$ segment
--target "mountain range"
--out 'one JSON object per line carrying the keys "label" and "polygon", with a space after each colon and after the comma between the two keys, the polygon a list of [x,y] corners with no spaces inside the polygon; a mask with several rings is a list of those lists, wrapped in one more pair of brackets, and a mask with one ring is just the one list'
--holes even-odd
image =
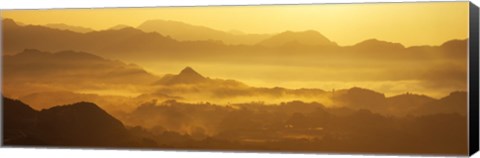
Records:
{"label": "mountain range", "polygon": [[182,22],[166,20],[148,20],[138,26],[137,29],[147,32],[157,32],[163,35],[168,36],[180,41],[207,41],[205,40],[221,41],[226,44],[235,45],[251,45],[257,43],[262,40],[269,38],[270,34],[254,34],[234,33],[222,31],[217,30],[202,26],[194,25],[187,24]]}
{"label": "mountain range", "polygon": [[[83,52],[67,51],[52,53],[28,49],[18,54],[4,56],[4,95],[21,99],[38,109],[43,109],[62,104],[69,104],[81,101],[89,101],[101,103],[102,106],[117,116],[117,111],[129,111],[136,107],[131,105],[156,99],[161,101],[172,99],[189,102],[199,102],[208,101],[213,103],[224,104],[237,103],[253,101],[269,101],[265,103],[278,103],[296,100],[322,102],[330,106],[343,106],[355,109],[366,109],[387,115],[401,116],[412,115],[421,115],[446,112],[454,112],[464,115],[466,114],[466,92],[454,92],[444,98],[436,99],[424,95],[410,94],[402,94],[397,96],[387,97],[381,93],[366,89],[360,88],[341,89],[334,92],[311,88],[290,89],[279,87],[253,87],[235,80],[215,79],[203,76],[192,68],[187,66],[177,74],[166,74],[162,76],[157,76],[146,71],[139,66],[132,64],[126,64],[120,61],[106,59],[99,56]],[[136,94],[125,97],[117,93],[122,91]],[[54,96],[59,98],[47,102],[42,99]],[[107,91],[116,91],[110,95]]]}
{"label": "mountain range", "polygon": [[[376,52],[377,56],[386,52],[410,52],[401,56],[408,56],[421,57],[419,50],[423,54],[433,51],[448,50],[457,52],[463,50],[467,40],[453,40],[457,42],[447,42],[441,46],[417,46],[406,48],[400,44],[373,39],[366,40],[351,46],[339,46],[335,43],[316,31],[311,30],[300,32],[287,31],[282,33],[266,36],[242,46],[237,45],[225,44],[227,40],[220,38],[211,38],[206,35],[216,36],[224,33],[211,33],[216,31],[215,30],[204,27],[190,25],[178,22],[157,20],[148,21],[136,28],[126,26],[122,26],[115,29],[110,29],[83,33],[61,29],[55,29],[50,27],[37,25],[18,25],[13,19],[3,19],[4,54],[12,54],[17,53],[25,49],[32,48],[49,51],[74,50],[91,52],[108,57],[127,57],[132,55],[127,52],[138,54],[142,52],[141,57],[166,57],[165,53],[174,51],[176,57],[182,57],[187,54],[193,57],[200,56],[197,54],[208,55],[227,55],[219,52],[242,52],[258,54],[257,52],[268,52],[272,51],[279,55],[277,47],[282,48],[295,46],[295,51],[301,50],[304,52],[316,51],[321,50],[325,53],[329,50],[340,53],[345,52],[365,52],[362,54]],[[185,36],[201,34],[197,32],[205,32],[201,37],[187,40],[177,40],[183,35],[176,35],[184,32]],[[273,48],[259,48],[258,46],[275,47]],[[392,57],[396,57],[396,55],[388,54]],[[237,37],[231,37],[234,39],[241,39]],[[460,48],[460,50],[456,49],[448,49],[451,48]],[[286,48],[285,51],[293,51]],[[170,53],[167,55],[171,56],[174,54]],[[460,53],[450,53],[451,54],[462,54]],[[181,33],[171,33],[173,31]],[[192,53],[193,50],[198,53]]]}
{"label": "mountain range", "polygon": [[91,32],[95,30],[89,28],[77,26],[75,26],[59,23],[53,23],[44,25],[44,26],[51,28],[62,30],[66,30],[75,32],[84,33]]}
{"label": "mountain range", "polygon": [[227,103],[221,100],[226,100],[230,103],[238,103],[244,101],[263,100],[261,101],[278,100],[275,102],[287,102],[295,99],[304,101],[325,102],[330,102],[327,106],[340,107],[347,107],[353,109],[366,109],[384,115],[402,117],[409,115],[416,115],[414,116],[442,113],[447,113],[454,112],[465,116],[467,109],[467,93],[462,91],[453,92],[446,96],[439,99],[436,99],[425,95],[408,93],[387,97],[382,93],[363,88],[355,87],[347,89],[342,89],[331,92],[318,89],[290,89],[278,87],[270,88],[252,87],[240,82],[233,80],[212,79],[201,75],[190,67],[186,67],[177,75],[168,74],[155,83],[156,92],[149,94],[143,94],[142,97],[150,96],[152,99],[156,96],[178,96],[177,100],[193,101],[207,101],[219,104]]}

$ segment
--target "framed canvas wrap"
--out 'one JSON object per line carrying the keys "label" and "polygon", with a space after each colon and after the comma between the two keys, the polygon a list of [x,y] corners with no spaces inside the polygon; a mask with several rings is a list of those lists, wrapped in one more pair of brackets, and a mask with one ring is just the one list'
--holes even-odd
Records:
{"label": "framed canvas wrap", "polygon": [[479,98],[478,7],[469,2],[411,2],[407,3],[382,3],[220,6],[133,8],[60,9],[26,10],[1,10],[2,68],[2,146],[13,147],[81,148],[114,149],[224,151],[247,152],[322,153],[468,156],[478,151]]}

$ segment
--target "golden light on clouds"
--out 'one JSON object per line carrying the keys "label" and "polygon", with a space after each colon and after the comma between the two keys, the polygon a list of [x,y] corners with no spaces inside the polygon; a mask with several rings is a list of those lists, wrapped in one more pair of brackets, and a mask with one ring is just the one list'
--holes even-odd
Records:
{"label": "golden light on clouds", "polygon": [[340,4],[302,5],[250,6],[180,7],[138,8],[99,9],[67,9],[45,10],[16,10],[2,11],[2,18],[12,18],[22,23],[42,25],[52,23],[61,23],[92,28],[97,30],[106,29],[119,24],[123,24],[136,27],[147,20],[159,19],[179,21],[191,24],[204,26],[225,31],[236,30],[248,33],[276,33],[288,30],[297,31],[314,29],[320,32],[327,37],[341,45],[351,45],[367,39],[374,38],[401,43],[407,46],[418,45],[439,45],[446,41],[453,39],[464,39],[468,37],[468,2],[437,2],[433,3],[389,3],[367,4]]}

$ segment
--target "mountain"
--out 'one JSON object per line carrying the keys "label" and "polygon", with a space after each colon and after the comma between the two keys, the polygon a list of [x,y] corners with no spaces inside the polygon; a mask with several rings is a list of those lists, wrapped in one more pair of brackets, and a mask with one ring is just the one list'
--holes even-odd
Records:
{"label": "mountain", "polygon": [[387,97],[386,100],[387,104],[386,111],[384,112],[397,116],[418,115],[418,109],[420,109],[427,104],[429,104],[438,100],[425,95],[406,93],[407,94],[395,95],[397,96]]}
{"label": "mountain", "polygon": [[339,90],[334,92],[333,96],[334,102],[335,100],[335,105],[340,106],[344,106],[356,109],[361,109],[363,108],[376,111],[386,105],[385,95],[381,93],[371,90],[363,88],[355,87],[352,88],[344,90]]}
{"label": "mountain", "polygon": [[90,28],[85,27],[77,26],[68,25],[60,23],[53,23],[51,24],[46,24],[45,26],[50,28],[62,30],[66,30],[80,33],[84,33],[96,31]]}
{"label": "mountain", "polygon": [[[52,53],[31,49],[27,49],[17,54],[4,56],[3,70],[4,76],[4,93],[8,96],[14,96],[18,97],[30,93],[42,91],[64,91],[87,90],[99,89],[103,90],[110,89],[117,89],[117,91],[127,90],[125,86],[136,86],[147,85],[155,81],[159,78],[134,64],[127,64],[120,61],[106,59],[99,56],[84,52],[70,51],[64,51]],[[28,89],[28,92],[24,91]]]}
{"label": "mountain", "polygon": [[8,146],[25,145],[67,146],[82,147],[123,147],[140,145],[134,141],[128,131],[120,121],[111,116],[96,105],[92,103],[82,102],[69,105],[58,106],[48,109],[40,111],[36,111],[32,109],[27,105],[17,100],[14,100],[4,97],[4,117],[5,129],[4,140],[3,144]]}
{"label": "mountain", "polygon": [[430,96],[416,94],[406,93],[407,94],[395,95],[397,96],[388,97],[387,100],[388,104],[392,106],[403,106],[404,108],[414,106],[421,106],[421,105],[435,101],[436,99],[429,97]]}
{"label": "mountain", "polygon": [[444,43],[440,46],[444,52],[445,57],[450,58],[463,59],[468,58],[468,53],[462,50],[466,50],[468,47],[468,43],[464,41],[467,41],[465,40],[457,40],[459,39],[455,40],[448,41]]}
{"label": "mountain", "polygon": [[186,67],[177,75],[166,75],[160,80],[155,83],[165,85],[186,84],[190,84],[206,82],[208,79],[204,77],[198,73],[190,67]]}
{"label": "mountain", "polygon": [[[33,108],[37,110],[47,109],[59,105],[63,105],[76,103],[81,102],[93,102],[95,103],[112,115],[117,116],[123,112],[132,110],[137,102],[142,102],[132,97],[123,96],[109,95],[103,95],[88,93],[77,92],[65,91],[40,91],[38,92],[34,92],[18,97],[18,99],[27,104]],[[44,99],[46,98],[56,98],[54,99]]]}
{"label": "mountain", "polygon": [[[31,124],[35,122],[36,120],[37,111],[32,108],[24,103],[17,100],[13,100],[8,98],[3,98],[3,105],[2,109],[3,115],[3,121],[4,129],[10,129],[14,130],[19,129],[27,129],[31,128]],[[10,132],[8,131],[4,131],[4,139],[7,140],[5,138],[9,137]]]}
{"label": "mountain", "polygon": [[[145,60],[147,56],[153,57],[165,59],[183,57],[205,57],[205,52],[212,53],[229,48],[220,41],[186,41],[182,42],[163,35],[156,32],[145,32],[141,30],[130,27],[118,29],[112,29],[96,31],[85,33],[81,33],[65,30],[53,29],[48,27],[36,25],[31,25],[21,26],[11,19],[4,19],[2,28],[3,36],[3,50],[4,54],[15,54],[24,50],[32,48],[47,51],[56,51],[71,50],[91,52],[104,57],[126,59],[136,58]],[[193,50],[198,53],[192,53]]]}
{"label": "mountain", "polygon": [[207,77],[205,77],[196,71],[192,68],[187,66],[183,69],[177,74],[168,74],[164,75],[161,79],[154,83],[156,85],[170,86],[181,85],[196,85],[216,87],[220,87],[224,86],[227,87],[236,88],[243,87],[241,88],[247,87],[246,85],[240,82],[233,80],[216,79],[212,79]]}
{"label": "mountain", "polygon": [[468,96],[467,92],[463,91],[457,91],[449,94],[449,95],[439,99],[433,102],[431,102],[427,104],[418,111],[420,111],[426,114],[443,113],[452,113],[452,112],[460,114],[466,116],[468,111]]}
{"label": "mountain", "polygon": [[337,46],[337,44],[336,43],[331,41],[327,38],[318,32],[316,31],[311,30],[307,30],[307,31],[300,32],[296,32],[288,31],[275,35],[269,38],[258,43],[257,45],[265,46],[270,47],[276,47],[291,44],[296,44],[310,46]]}
{"label": "mountain", "polygon": [[222,41],[228,44],[243,44],[248,45],[256,43],[260,41],[269,37],[271,35],[265,34],[241,34],[221,31],[202,26],[194,25],[187,24],[182,22],[166,20],[148,20],[141,24],[137,28],[146,32],[157,32],[163,35],[166,35],[178,40],[183,41],[200,41],[209,40]]}
{"label": "mountain", "polygon": [[371,49],[382,50],[387,50],[389,49],[396,50],[405,48],[402,44],[398,43],[389,42],[376,39],[369,39],[358,43],[352,46],[356,49],[368,49],[373,50]]}
{"label": "mountain", "polygon": [[437,99],[424,95],[408,93],[389,97],[385,97],[384,94],[363,88],[354,87],[354,88],[335,91],[332,98],[335,106],[347,107],[354,109],[366,109],[383,115],[400,117],[411,116],[422,116],[426,115],[455,113],[461,115],[466,116],[467,110],[467,93],[462,91],[453,92],[443,98]]}

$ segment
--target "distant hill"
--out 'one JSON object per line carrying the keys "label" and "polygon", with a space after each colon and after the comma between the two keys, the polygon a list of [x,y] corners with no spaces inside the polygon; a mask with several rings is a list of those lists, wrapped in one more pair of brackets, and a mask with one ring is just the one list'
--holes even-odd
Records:
{"label": "distant hill", "polygon": [[198,73],[190,67],[186,67],[177,75],[166,75],[160,80],[155,83],[159,84],[168,85],[183,84],[187,84],[200,83],[209,80]]}
{"label": "distant hill", "polygon": [[384,94],[363,88],[354,87],[349,89],[335,91],[333,95],[334,105],[356,109],[367,109],[373,112],[382,114],[384,115],[401,117],[410,116],[416,116],[429,115],[443,113],[455,113],[466,116],[467,108],[467,93],[461,91],[453,92],[443,98],[437,99],[424,95],[407,93],[389,97],[385,97]]}
{"label": "distant hill", "polygon": [[80,33],[85,33],[94,31],[96,31],[90,28],[77,26],[68,25],[60,23],[53,23],[51,24],[47,24],[44,26],[51,28],[62,30],[66,30]]}
{"label": "distant hill", "polygon": [[417,115],[424,115],[420,113],[419,113],[418,109],[420,109],[427,104],[429,104],[437,100],[428,96],[424,95],[407,93],[406,94],[402,94],[386,98],[386,100],[388,107],[386,107],[385,112],[394,115],[398,116]]}
{"label": "distant hill", "polygon": [[4,134],[4,140],[3,144],[8,146],[25,145],[35,145],[65,147],[65,146],[78,147],[129,147],[142,146],[141,141],[136,141],[120,121],[111,116],[96,105],[92,103],[82,102],[69,105],[59,106],[40,111],[36,111],[32,109],[27,105],[17,100],[13,100],[8,98],[3,98],[4,104],[4,111],[5,116],[3,120],[5,125]]}
{"label": "distant hill", "polygon": [[449,94],[449,95],[439,99],[433,102],[428,103],[428,104],[420,109],[420,111],[426,114],[443,113],[450,113],[454,112],[466,116],[468,111],[468,96],[467,92],[461,91],[457,91]]}
{"label": "distant hill", "polygon": [[[39,91],[37,92],[32,92],[28,94],[18,97],[18,99],[27,104],[31,107],[37,110],[47,109],[55,106],[60,105],[72,104],[80,102],[91,102],[95,103],[110,114],[118,118],[119,114],[121,114],[126,111],[130,111],[135,108],[137,103],[141,101],[134,97],[121,96],[113,95],[101,95],[97,94],[76,92],[68,91]],[[54,99],[44,99],[46,98],[56,98]]]}
{"label": "distant hill", "polygon": [[392,49],[401,49],[405,48],[402,44],[378,40],[379,39],[369,39],[358,43],[352,46],[356,49],[377,49],[381,50]]}
{"label": "distant hill", "polygon": [[[151,84],[159,78],[138,66],[133,64],[128,64],[118,61],[105,59],[99,56],[84,52],[68,51],[64,51],[52,53],[31,49],[26,49],[20,53],[13,55],[8,55],[4,56],[3,71],[5,77],[4,82],[4,93],[8,96],[18,96],[26,95],[24,90],[28,89],[30,93],[41,91],[65,91],[101,89],[109,89],[114,88],[120,90],[119,84],[121,86],[134,85],[138,86]],[[53,82],[56,84],[48,84]],[[125,90],[125,87],[120,88]],[[27,82],[30,84],[25,84]]]}
{"label": "distant hill", "polygon": [[334,105],[350,107],[356,109],[363,109],[361,108],[370,109],[374,109],[375,111],[381,108],[386,105],[385,95],[381,93],[371,90],[363,88],[355,87],[352,88],[343,90],[338,90],[332,93],[333,97],[332,97],[335,101]]}
{"label": "distant hill", "polygon": [[118,30],[126,28],[131,27],[131,26],[120,24],[119,25],[115,25],[115,26],[109,28],[109,30]]}
{"label": "distant hill", "polygon": [[204,26],[200,26],[188,24],[182,22],[166,20],[148,20],[141,24],[137,28],[146,32],[157,32],[163,35],[169,36],[175,39],[182,41],[200,41],[209,40],[222,41],[228,44],[243,44],[248,45],[256,43],[269,37],[271,35],[265,34],[256,34],[234,33],[221,31],[209,28]]}
{"label": "distant hill", "polygon": [[295,44],[309,46],[322,46],[326,47],[337,46],[337,44],[336,43],[331,41],[327,38],[318,32],[311,30],[307,30],[309,31],[297,32],[288,31],[278,34],[277,34],[269,38],[258,43],[258,45],[272,47],[277,47],[291,44]]}
{"label": "distant hill", "polygon": [[237,81],[231,80],[216,79],[212,79],[207,77],[205,77],[196,71],[192,68],[187,66],[183,69],[177,74],[168,74],[164,75],[161,79],[154,83],[156,85],[164,85],[168,86],[183,85],[204,85],[206,84],[212,86],[216,86],[214,85],[221,86],[242,87],[246,87],[246,85]]}

